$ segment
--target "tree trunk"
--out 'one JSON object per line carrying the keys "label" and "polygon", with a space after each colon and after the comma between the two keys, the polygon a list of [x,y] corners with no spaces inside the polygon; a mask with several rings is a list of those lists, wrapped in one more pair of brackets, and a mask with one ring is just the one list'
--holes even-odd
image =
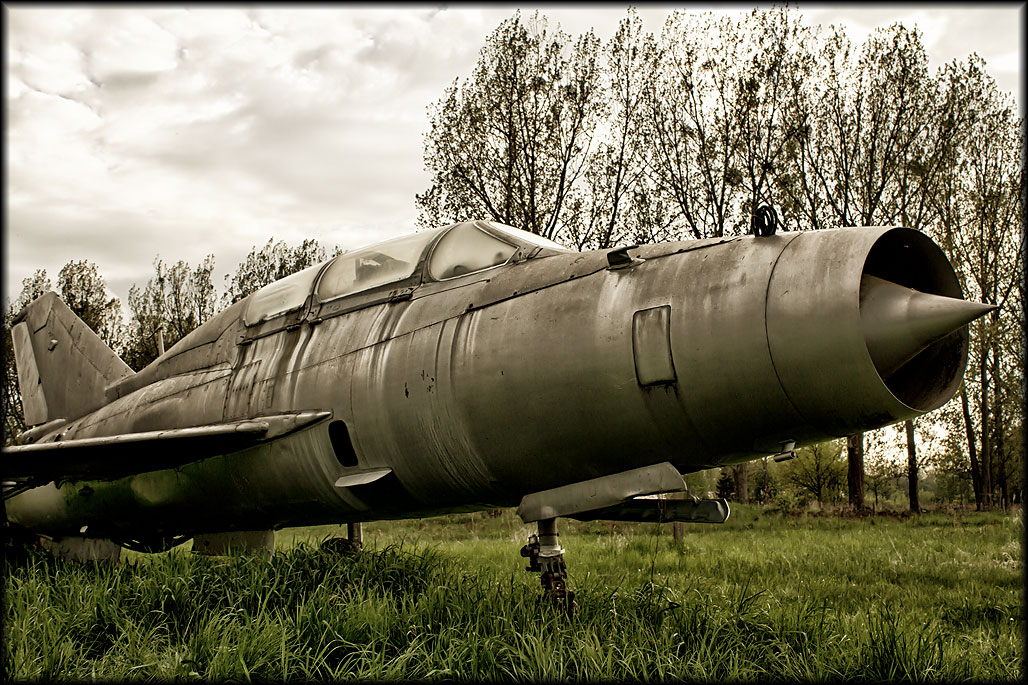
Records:
{"label": "tree trunk", "polygon": [[864,509],[864,455],[863,432],[847,437],[847,450],[848,472],[847,476],[849,500],[849,505],[856,510]]}
{"label": "tree trunk", "polygon": [[982,480],[979,462],[977,456],[973,427],[970,417],[966,386],[962,384],[961,389],[961,400],[962,410],[971,468],[972,483],[977,511],[983,510]]}
{"label": "tree trunk", "polygon": [[768,457],[762,458],[763,482],[761,497],[761,504],[767,505],[769,497],[769,485],[768,462]]}
{"label": "tree trunk", "polygon": [[[685,524],[679,521],[672,522],[673,540],[676,547],[684,543]],[[679,500],[684,500],[686,495],[685,492],[675,492],[668,495],[668,499]]]}
{"label": "tree trunk", "polygon": [[916,454],[916,446],[913,422],[911,419],[904,422],[906,431],[908,460],[908,483],[909,503],[910,511],[916,513],[920,513],[918,485],[918,468]]}
{"label": "tree trunk", "polygon": [[745,504],[749,504],[749,495],[748,491],[749,479],[748,468],[749,464],[745,461],[733,467],[732,472],[735,482],[735,492],[736,500],[740,503]]}
{"label": "tree trunk", "polygon": [[[1006,455],[1004,453],[1004,441],[1003,437],[1004,429],[1002,413],[1003,407],[1001,392],[1000,373],[1000,350],[998,342],[994,336],[992,347],[992,363],[993,405],[992,411],[993,419],[993,424],[992,442],[994,459],[992,463],[995,468],[1001,495],[1001,506],[1006,510],[1008,492]],[[995,311],[992,317],[995,321]]]}
{"label": "tree trunk", "polygon": [[981,445],[981,467],[983,507],[987,509],[992,507],[992,480],[991,476],[992,464],[992,446],[988,429],[990,413],[989,408],[989,399],[986,368],[987,356],[984,347],[980,360],[980,389]]}

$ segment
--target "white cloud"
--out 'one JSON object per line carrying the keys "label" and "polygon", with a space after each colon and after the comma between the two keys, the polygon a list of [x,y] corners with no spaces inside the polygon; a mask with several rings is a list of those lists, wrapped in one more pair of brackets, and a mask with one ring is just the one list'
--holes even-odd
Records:
{"label": "white cloud", "polygon": [[1018,50],[1013,50],[993,56],[987,61],[987,65],[991,73],[1011,74],[1019,76],[1024,64],[1024,55],[1022,51]]}
{"label": "white cloud", "polygon": [[[414,197],[429,181],[422,167],[422,136],[427,128],[426,106],[439,99],[455,78],[469,76],[486,35],[514,12],[514,7],[323,7],[292,9],[283,7],[141,8],[7,7],[7,289],[15,297],[22,279],[44,266],[52,277],[72,258],[97,262],[114,292],[125,300],[130,283],[146,283],[155,254],[170,262],[182,259],[194,263],[214,252],[220,273],[231,271],[253,245],[261,245],[271,236],[293,242],[312,236],[324,244],[351,247],[409,231],[415,218]],[[606,41],[624,14],[624,6],[544,8],[541,12],[573,36],[591,27]],[[879,6],[881,20],[903,16],[919,24],[931,49],[942,55],[961,25],[943,10],[920,6],[901,12]],[[1019,76],[1020,66],[1010,44],[993,45],[986,33],[974,34],[998,72]],[[640,10],[648,31],[658,32],[671,6],[645,6]],[[819,21],[829,16],[857,16],[844,7],[815,14]]]}
{"label": "white cloud", "polygon": [[91,43],[87,53],[88,69],[90,76],[102,83],[110,79],[125,75],[129,76],[161,73],[174,69],[177,65],[178,44],[174,36],[162,28],[150,17],[129,9],[121,10],[106,10],[96,16],[98,20],[93,27],[97,32],[89,38]]}

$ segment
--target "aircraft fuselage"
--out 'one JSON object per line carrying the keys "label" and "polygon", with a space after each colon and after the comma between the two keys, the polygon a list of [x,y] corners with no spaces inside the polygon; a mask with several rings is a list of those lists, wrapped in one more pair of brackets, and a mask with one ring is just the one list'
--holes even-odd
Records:
{"label": "aircraft fuselage", "polygon": [[[604,250],[513,257],[511,261],[463,275],[433,280],[426,265],[438,236],[426,247],[414,276],[323,302],[314,290],[301,307],[255,322],[246,320],[250,299],[236,303],[187,336],[144,370],[108,386],[105,405],[38,437],[36,444],[222,424],[301,411],[326,413],[324,418],[270,441],[179,465],[120,477],[52,483],[13,497],[5,503],[9,520],[49,535],[89,534],[118,540],[432,515],[449,511],[515,506],[526,494],[667,461],[683,473],[751,459],[921,415],[948,400],[961,380],[967,345],[966,327],[932,340],[883,380],[869,349],[860,306],[868,275],[936,296],[961,298],[959,286],[941,251],[922,235],[908,229],[863,228],[645,245],[616,261]],[[150,453],[142,447],[137,459],[144,464]]]}

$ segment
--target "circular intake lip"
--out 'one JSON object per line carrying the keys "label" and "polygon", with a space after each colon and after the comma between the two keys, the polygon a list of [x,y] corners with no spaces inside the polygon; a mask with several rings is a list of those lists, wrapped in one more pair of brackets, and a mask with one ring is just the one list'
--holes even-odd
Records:
{"label": "circular intake lip", "polygon": [[948,297],[960,297],[959,283],[943,253],[926,235],[901,227],[862,227],[803,232],[784,249],[771,274],[766,301],[767,338],[775,370],[789,401],[807,421],[810,431],[829,436],[844,436],[920,415],[945,403],[959,386],[966,358],[966,332],[959,331],[936,342],[883,380],[867,345],[860,304],[862,279],[869,275],[910,288]]}
{"label": "circular intake lip", "polygon": [[[920,231],[904,228],[894,228],[881,236],[869,250],[861,272],[861,318],[868,352],[881,381],[900,402],[921,414],[936,409],[951,399],[961,382],[966,364],[969,339],[965,319],[972,320],[989,308],[965,301],[957,276],[941,248]],[[883,345],[881,304],[875,305],[874,292],[887,293],[893,298],[891,317],[887,327],[892,329],[891,341]],[[918,351],[917,337],[934,340]]]}

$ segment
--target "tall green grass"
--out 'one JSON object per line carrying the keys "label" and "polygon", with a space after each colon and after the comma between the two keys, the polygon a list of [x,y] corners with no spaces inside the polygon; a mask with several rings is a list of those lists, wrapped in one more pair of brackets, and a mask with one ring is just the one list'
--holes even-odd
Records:
{"label": "tall green grass", "polygon": [[494,519],[480,514],[365,525],[365,551],[357,555],[320,551],[316,543],[337,529],[327,527],[280,532],[274,558],[192,556],[185,548],[153,556],[131,554],[114,566],[74,565],[39,554],[4,566],[3,667],[13,679],[393,680],[404,679],[509,680],[646,680],[666,678],[700,680],[1017,680],[1022,674],[1024,645],[1022,522],[1020,516],[995,514],[850,519],[767,515],[757,507],[736,507],[728,525],[689,527],[684,545],[674,546],[668,525],[559,522],[578,608],[571,619],[543,600],[537,576],[524,572],[517,550],[531,530],[509,511]]}

